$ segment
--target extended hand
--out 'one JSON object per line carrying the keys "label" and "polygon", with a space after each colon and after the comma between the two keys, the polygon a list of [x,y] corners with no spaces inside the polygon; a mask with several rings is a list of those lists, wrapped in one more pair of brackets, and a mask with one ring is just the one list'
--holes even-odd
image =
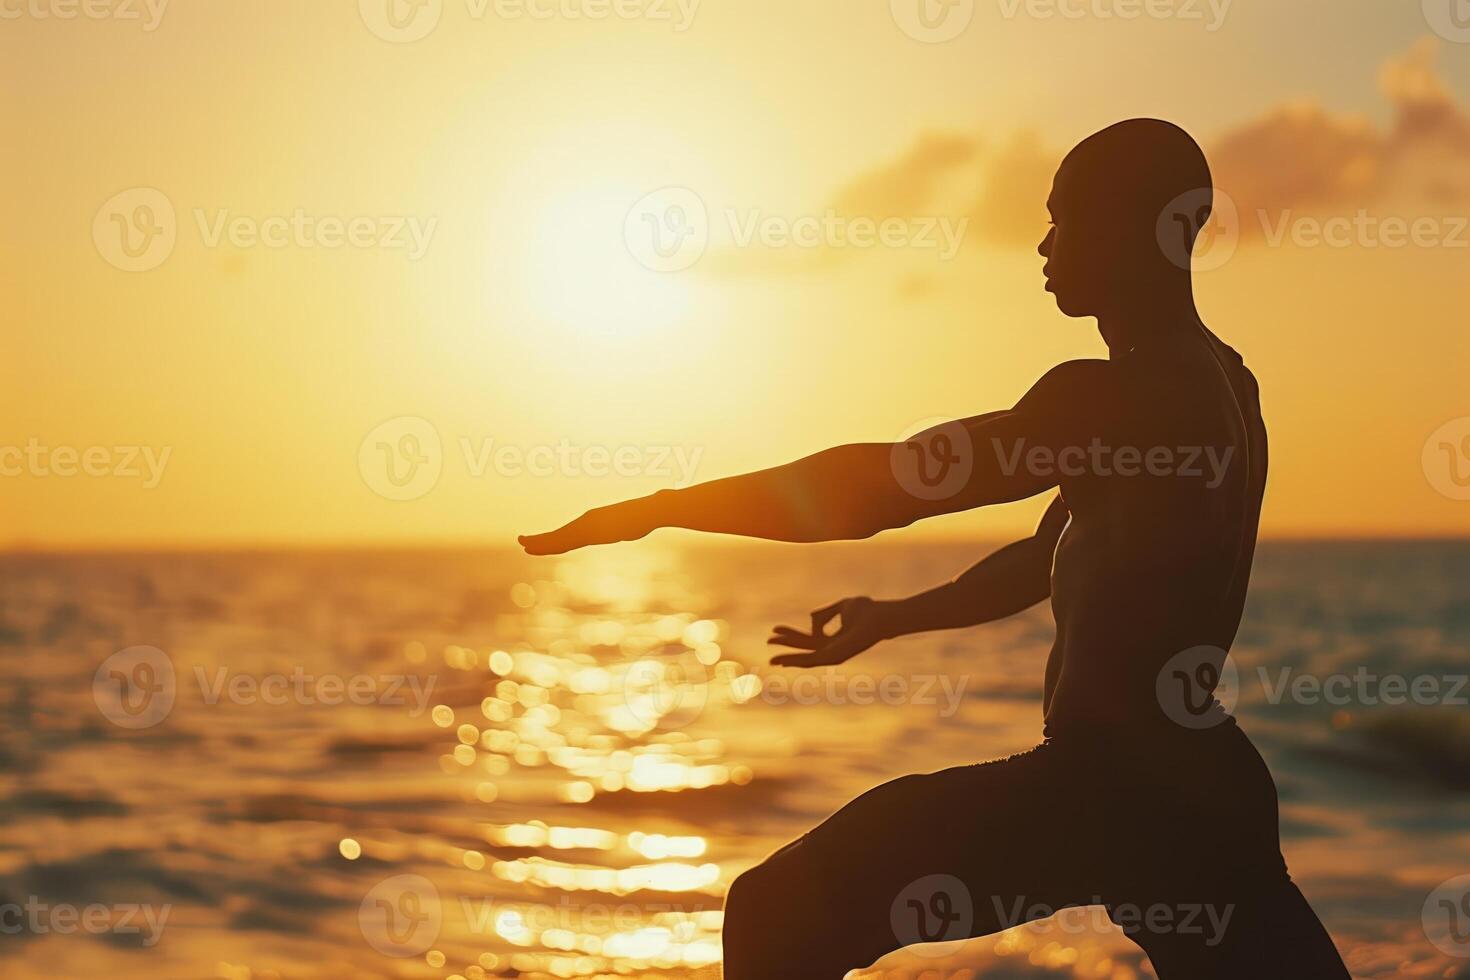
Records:
{"label": "extended hand", "polygon": [[547,533],[520,536],[518,540],[528,554],[540,556],[561,554],[587,546],[637,540],[647,535],[655,526],[648,518],[650,498],[642,498],[592,510],[558,529]]}
{"label": "extended hand", "polygon": [[[785,646],[812,652],[797,654],[784,654],[774,657],[771,662],[775,666],[811,667],[831,666],[845,662],[887,638],[887,604],[865,597],[852,597],[815,611],[811,614],[811,633],[778,625],[767,642],[772,645]],[[835,618],[840,619],[840,626],[836,633],[828,635],[824,628]]]}

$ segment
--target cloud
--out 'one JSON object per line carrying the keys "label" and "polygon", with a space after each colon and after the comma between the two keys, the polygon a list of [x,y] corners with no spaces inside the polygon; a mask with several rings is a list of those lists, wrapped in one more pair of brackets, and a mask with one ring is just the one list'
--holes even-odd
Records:
{"label": "cloud", "polygon": [[863,215],[875,218],[906,217],[922,214],[947,178],[976,158],[981,150],[980,141],[967,135],[951,133],[927,133],[921,135],[913,147],[897,161],[855,179],[836,196],[832,204],[839,212],[849,215]]}
{"label": "cloud", "polygon": [[1381,140],[1366,119],[1332,117],[1318,105],[1302,103],[1279,108],[1227,135],[1208,150],[1216,185],[1243,207],[1273,211],[1359,199],[1381,179]]}
{"label": "cloud", "polygon": [[[1242,242],[1263,241],[1265,231],[1287,211],[1299,216],[1353,215],[1362,210],[1399,216],[1444,215],[1450,208],[1470,209],[1470,115],[1437,71],[1438,40],[1427,37],[1381,66],[1380,88],[1393,113],[1388,128],[1377,126],[1365,115],[1334,114],[1312,100],[1277,106],[1205,143],[1217,185],[1240,209]],[[825,207],[846,218],[941,217],[954,221],[970,220],[964,243],[1033,248],[1044,234],[1047,198],[1053,173],[1066,151],[1047,144],[1034,131],[1020,131],[1000,138],[959,132],[925,132],[897,158],[847,182]],[[857,254],[848,249],[785,250],[751,247],[712,255],[714,270],[737,273],[808,272],[831,267]]]}
{"label": "cloud", "polygon": [[[973,180],[975,164],[983,149],[979,140],[967,134],[948,132],[923,133],[912,146],[896,160],[853,179],[813,215],[844,221],[860,219],[876,223],[896,218],[905,221],[943,215],[958,223],[965,215],[934,210],[935,203],[948,197],[948,184],[955,179]],[[861,251],[836,247],[780,248],[749,244],[737,248],[727,247],[710,254],[709,267],[719,274],[788,274],[819,271],[856,256]]]}
{"label": "cloud", "polygon": [[[1380,73],[1380,88],[1393,110],[1391,125],[1384,131],[1363,117],[1332,115],[1314,102],[1285,106],[1226,134],[1209,149],[1218,187],[1228,192],[1243,211],[1279,214],[1287,210],[1318,214],[1426,207],[1464,207],[1470,203],[1470,117],[1436,71],[1438,41],[1426,38],[1402,55],[1387,60]],[[1253,222],[1245,221],[1243,231],[1252,230]]]}

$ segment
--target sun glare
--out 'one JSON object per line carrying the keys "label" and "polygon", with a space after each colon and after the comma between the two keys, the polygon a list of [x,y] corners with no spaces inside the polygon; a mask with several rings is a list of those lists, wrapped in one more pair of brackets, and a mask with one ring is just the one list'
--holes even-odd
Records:
{"label": "sun glare", "polygon": [[648,269],[636,259],[623,235],[627,214],[643,194],[634,188],[590,187],[563,194],[547,204],[535,221],[529,256],[529,298],[537,313],[583,337],[644,335],[670,325],[687,311],[689,304],[689,271],[670,273]]}

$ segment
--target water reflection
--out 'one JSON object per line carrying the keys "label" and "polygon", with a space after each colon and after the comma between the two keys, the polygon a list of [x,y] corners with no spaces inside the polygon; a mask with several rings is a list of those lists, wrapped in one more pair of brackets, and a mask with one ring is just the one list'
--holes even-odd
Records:
{"label": "water reflection", "polygon": [[[754,767],[733,761],[726,741],[701,731],[701,721],[747,701],[759,690],[759,679],[724,650],[730,624],[673,604],[677,593],[657,587],[658,562],[608,564],[596,555],[561,561],[549,580],[515,582],[508,591],[529,642],[490,649],[447,643],[442,652],[443,667],[469,676],[487,693],[473,705],[438,704],[430,716],[448,742],[438,762],[445,775],[474,781],[474,796],[493,814],[504,803],[597,809],[598,800],[625,794],[680,794],[753,783]],[[528,901],[500,905],[488,935],[504,943],[484,951],[515,968],[569,977],[643,970],[709,967],[719,961],[720,897],[743,864],[705,860],[711,844],[702,834],[669,832],[667,816],[645,825],[624,817],[615,826],[589,821],[484,821],[476,828],[492,859],[465,861],[529,897],[555,892],[580,897],[579,903],[553,907]],[[698,896],[699,908],[673,910],[663,896]],[[617,899],[618,916],[607,914],[607,899]]]}
{"label": "water reflection", "polygon": [[[879,650],[847,670],[965,677],[968,691],[951,716],[916,701],[882,705],[773,697],[761,688],[767,627],[844,593],[906,594],[934,584],[974,559],[975,547],[904,544],[902,551],[801,549],[677,551],[639,545],[552,564],[484,553],[12,556],[0,559],[0,820],[0,900],[170,906],[161,942],[145,947],[115,935],[20,935],[0,944],[0,976],[28,980],[60,976],[443,980],[515,976],[702,980],[717,959],[721,894],[739,872],[879,781],[1025,750],[1039,734],[1039,669],[1052,626],[1042,611],[972,633],[927,637]],[[1431,889],[1470,866],[1470,797],[1463,792],[1464,709],[1433,713],[1264,702],[1258,692],[1243,699],[1244,721],[1276,772],[1291,871],[1327,917],[1357,976],[1442,977],[1452,964],[1426,941],[1419,914]],[[1453,585],[1470,576],[1470,550],[1460,545],[1268,546],[1239,653],[1243,673],[1286,662],[1316,672],[1417,669],[1463,674],[1466,620]],[[969,944],[945,960],[902,953],[884,962],[891,980],[1028,975],[1129,980],[1149,975],[1140,953],[1102,922],[1076,931],[1023,929]],[[148,729],[124,730],[100,714],[91,689],[99,663],[140,643],[168,654],[178,693],[168,717]],[[233,677],[367,677],[369,691],[399,693],[397,702],[325,704],[207,696],[219,669]]]}

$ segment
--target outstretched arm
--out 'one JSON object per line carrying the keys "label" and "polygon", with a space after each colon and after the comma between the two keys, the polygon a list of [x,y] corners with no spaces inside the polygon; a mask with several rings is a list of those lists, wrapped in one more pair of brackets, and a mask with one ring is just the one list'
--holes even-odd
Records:
{"label": "outstretched arm", "polygon": [[[863,597],[846,599],[813,613],[810,634],[785,626],[777,627],[769,643],[811,652],[779,655],[771,662],[778,666],[817,667],[843,663],[885,639],[924,632],[969,627],[1003,619],[1016,614],[1050,597],[1052,562],[1057,543],[1071,516],[1065,503],[1059,496],[1047,510],[1035,535],[994,552],[953,581],[903,600],[878,601]],[[826,635],[825,626],[835,618],[841,620],[837,633]]]}
{"label": "outstretched arm", "polygon": [[931,429],[902,444],[861,444],[836,447],[784,466],[677,490],[664,490],[650,496],[593,510],[554,532],[519,539],[530,554],[558,554],[589,545],[635,540],[662,526],[793,542],[861,539],[933,516],[1034,496],[1057,484],[1057,471],[1026,466],[1027,453],[1035,449],[1077,444],[1106,383],[1108,366],[1105,362],[1071,362],[1049,372],[1013,409]]}

